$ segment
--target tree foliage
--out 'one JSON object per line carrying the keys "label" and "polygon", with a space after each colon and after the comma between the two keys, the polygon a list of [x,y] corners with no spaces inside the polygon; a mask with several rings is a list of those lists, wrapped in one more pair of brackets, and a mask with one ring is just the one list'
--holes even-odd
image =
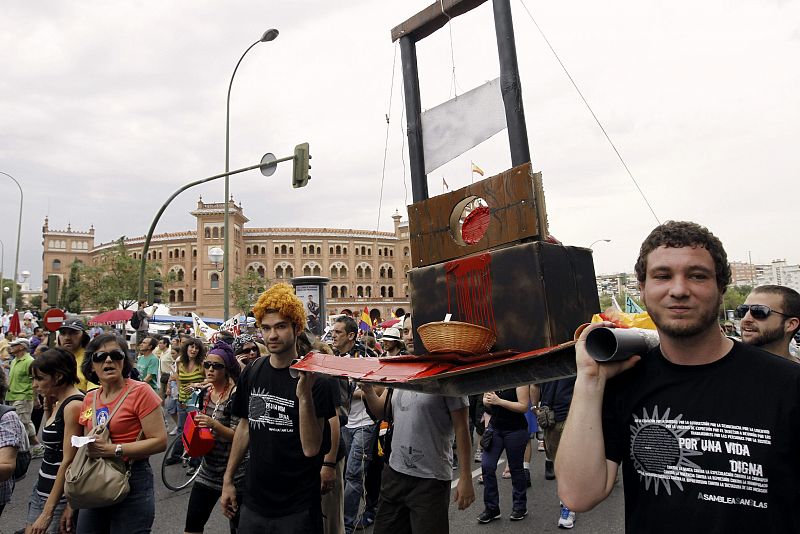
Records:
{"label": "tree foliage", "polygon": [[[91,307],[102,311],[116,309],[121,302],[125,308],[136,302],[138,293],[138,277],[141,260],[134,259],[129,256],[123,238],[119,238],[116,246],[102,253],[97,259],[96,263],[89,265],[83,265],[80,269],[80,280],[79,284],[81,300],[85,307]],[[160,263],[147,261],[144,279],[161,277],[159,271]]]}
{"label": "tree foliage", "polygon": [[246,270],[244,274],[237,277],[231,282],[231,293],[233,298],[233,302],[236,308],[246,315],[255,304],[260,294],[264,292],[269,284],[268,278],[262,278],[257,272],[250,270]]}
{"label": "tree foliage", "polygon": [[734,310],[741,304],[743,304],[747,296],[752,291],[752,286],[746,285],[738,286],[730,285],[728,288],[723,298],[722,312],[724,315],[724,310]]}
{"label": "tree foliage", "polygon": [[81,313],[81,291],[80,274],[81,262],[76,260],[71,264],[69,277],[62,288],[59,300],[59,308],[72,313]]}
{"label": "tree foliage", "polygon": [[[12,296],[14,283],[12,279],[3,278],[0,284],[0,293],[2,296],[2,303],[0,303],[0,309],[8,310],[9,308],[6,300]],[[15,303],[17,310],[23,309],[22,297],[20,284],[16,284],[17,288],[17,294]],[[8,291],[4,290],[8,287]]]}

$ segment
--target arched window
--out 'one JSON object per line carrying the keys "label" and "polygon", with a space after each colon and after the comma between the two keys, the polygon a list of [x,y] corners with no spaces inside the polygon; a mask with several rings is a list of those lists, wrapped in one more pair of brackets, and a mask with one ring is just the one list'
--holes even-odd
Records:
{"label": "arched window", "polygon": [[371,297],[371,286],[367,285],[365,288],[366,297]]}
{"label": "arched window", "polygon": [[170,303],[174,303],[176,299],[176,294],[175,290],[170,290],[169,293],[169,297],[168,299]]}
{"label": "arched window", "polygon": [[316,253],[317,255],[321,255],[321,250],[322,250],[320,246],[317,246],[316,249]]}
{"label": "arched window", "polygon": [[281,254],[287,254],[287,247],[286,245],[282,245],[280,251]]}
{"label": "arched window", "polygon": [[158,258],[159,260],[163,259],[163,255],[162,251],[159,251],[158,254]]}
{"label": "arched window", "polygon": [[338,296],[339,290],[337,286],[331,286],[331,293],[330,291],[331,297],[332,299],[338,298]]}
{"label": "arched window", "polygon": [[363,286],[357,286],[357,297],[364,297]]}
{"label": "arched window", "polygon": [[259,266],[257,270],[259,277],[264,278],[265,278],[265,270],[264,266]]}
{"label": "arched window", "polygon": [[386,296],[386,286],[381,286],[380,289],[380,294],[382,298],[385,298]]}
{"label": "arched window", "polygon": [[246,247],[246,255],[251,255],[251,249],[250,247]]}
{"label": "arched window", "polygon": [[195,303],[196,301],[196,297],[197,293],[196,289],[193,289],[192,292],[192,299]]}
{"label": "arched window", "polygon": [[336,254],[339,255],[342,253],[342,249],[340,245],[337,245],[336,248]]}
{"label": "arched window", "polygon": [[383,279],[384,278],[386,277],[386,269],[382,266],[381,265],[379,272],[379,278]]}
{"label": "arched window", "polygon": [[306,276],[310,276],[312,271],[310,265],[306,264],[303,268],[303,275]]}
{"label": "arched window", "polygon": [[261,251],[261,255],[266,255],[266,247],[264,246],[262,246],[260,250]]}
{"label": "arched window", "polygon": [[197,268],[194,268],[192,272],[192,276],[194,282],[195,281],[197,280]]}
{"label": "arched window", "polygon": [[225,231],[224,226],[222,227],[220,227],[220,238],[224,238],[224,233]]}
{"label": "arched window", "polygon": [[344,252],[342,252],[345,256],[347,253],[347,247],[343,247],[342,251]]}
{"label": "arched window", "polygon": [[176,273],[177,277],[177,281],[182,282],[184,279],[184,273],[183,269],[179,269]]}
{"label": "arched window", "polygon": [[340,268],[340,276],[344,278],[345,277],[347,277],[347,267],[344,265],[343,264]]}
{"label": "arched window", "polygon": [[335,266],[331,266],[330,270],[330,274],[331,278],[338,278],[339,276],[339,269]]}
{"label": "arched window", "polygon": [[388,289],[388,296],[389,298],[393,298],[394,297],[394,293],[393,286],[389,286]]}
{"label": "arched window", "polygon": [[215,273],[212,273],[210,277],[210,281],[211,289],[219,289],[219,274]]}
{"label": "arched window", "polygon": [[384,248],[384,256],[388,256],[389,254],[389,252],[388,248]]}
{"label": "arched window", "polygon": [[370,247],[368,248],[367,249],[367,255],[371,255],[372,254],[371,251],[371,247]]}
{"label": "arched window", "polygon": [[220,237],[219,232],[219,228],[217,227],[213,227],[212,232],[212,236],[214,239],[218,239]]}
{"label": "arched window", "polygon": [[303,255],[307,255],[308,251],[307,253],[307,248],[308,247],[304,246],[302,248],[302,253]]}
{"label": "arched window", "polygon": [[185,250],[183,249],[181,249],[180,254],[181,259],[184,259],[185,257]]}
{"label": "arched window", "polygon": [[329,254],[333,255],[334,253],[334,248],[335,247],[331,246],[329,248]]}
{"label": "arched window", "polygon": [[[169,259],[172,259],[173,257],[172,249],[171,251],[170,249],[168,256]],[[148,255],[148,259],[150,259],[149,256],[149,252]]]}
{"label": "arched window", "polygon": [[378,255],[381,256],[383,255],[382,249],[379,248],[378,251]]}
{"label": "arched window", "polygon": [[389,249],[389,256],[392,257],[393,257],[393,249]]}
{"label": "arched window", "polygon": [[372,276],[371,267],[367,266],[364,269],[364,277],[367,278],[371,278]]}
{"label": "arched window", "polygon": [[404,257],[408,257],[410,253],[410,251],[409,247],[404,247],[403,252]]}
{"label": "arched window", "polygon": [[275,268],[276,278],[281,279],[284,277],[284,271],[283,267],[279,265]]}
{"label": "arched window", "polygon": [[57,259],[56,259],[52,261],[52,269],[53,271],[57,271],[61,269],[61,260]]}
{"label": "arched window", "polygon": [[177,293],[177,301],[179,302],[183,302],[184,298],[184,291],[182,290],[178,290]]}
{"label": "arched window", "polygon": [[289,246],[289,254],[294,254],[293,247],[294,246]]}
{"label": "arched window", "polygon": [[276,255],[280,253],[280,250],[278,246],[276,246],[274,252]]}
{"label": "arched window", "polygon": [[287,278],[293,278],[294,276],[293,271],[293,267],[291,266],[287,266],[285,271],[286,273]]}
{"label": "arched window", "polygon": [[387,277],[390,279],[394,278],[393,277],[393,269],[392,267],[388,267],[387,272]]}
{"label": "arched window", "polygon": [[209,227],[206,227],[205,230],[205,237],[206,239],[210,239],[211,237],[211,231]]}
{"label": "arched window", "polygon": [[363,269],[361,266],[357,266],[356,275],[357,278],[363,278]]}
{"label": "arched window", "polygon": [[313,269],[313,275],[316,276],[321,276],[321,269],[319,265],[315,265]]}
{"label": "arched window", "polygon": [[[197,249],[193,249],[192,252],[192,257],[195,258],[197,257]],[[159,256],[160,258],[160,255]]]}
{"label": "arched window", "polygon": [[361,255],[366,255],[366,248],[367,247],[363,246],[361,248]]}
{"label": "arched window", "polygon": [[348,291],[346,286],[341,286],[340,290],[340,294],[341,298],[346,298],[347,296]]}

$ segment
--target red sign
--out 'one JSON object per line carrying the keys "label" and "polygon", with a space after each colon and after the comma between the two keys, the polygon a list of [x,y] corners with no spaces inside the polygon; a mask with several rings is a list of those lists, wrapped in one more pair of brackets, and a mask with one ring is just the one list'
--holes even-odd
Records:
{"label": "red sign", "polygon": [[56,308],[52,308],[44,314],[44,322],[43,326],[46,330],[50,332],[54,332],[58,330],[62,325],[66,319],[66,315],[64,311]]}

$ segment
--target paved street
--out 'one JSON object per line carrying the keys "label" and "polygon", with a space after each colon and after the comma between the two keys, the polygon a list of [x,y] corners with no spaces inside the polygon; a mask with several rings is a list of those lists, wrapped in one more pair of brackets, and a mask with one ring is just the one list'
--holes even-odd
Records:
{"label": "paved street", "polygon": [[[461,512],[451,506],[450,511],[451,533],[462,534],[528,532],[535,533],[560,531],[556,526],[559,510],[555,481],[545,481],[543,474],[543,453],[535,453],[532,468],[533,487],[527,491],[529,516],[520,522],[510,522],[507,517],[511,510],[511,480],[499,479],[501,510],[504,518],[485,525],[477,524],[476,517],[482,510],[483,487],[477,484],[479,464],[472,463],[473,475],[476,482],[476,501],[468,510]],[[174,493],[163,486],[160,476],[161,455],[150,460],[154,469],[157,503],[153,533],[182,533],[190,489]],[[573,532],[614,534],[623,532],[623,499],[621,486],[618,486],[607,501],[592,512],[579,515]],[[33,460],[28,477],[17,486],[12,501],[6,508],[0,522],[0,534],[10,534],[24,525],[28,498],[38,470],[40,460]],[[206,533],[221,534],[227,533],[227,523],[217,507],[206,528]],[[504,464],[498,466],[498,478],[502,471]],[[371,528],[363,532],[371,534]]]}

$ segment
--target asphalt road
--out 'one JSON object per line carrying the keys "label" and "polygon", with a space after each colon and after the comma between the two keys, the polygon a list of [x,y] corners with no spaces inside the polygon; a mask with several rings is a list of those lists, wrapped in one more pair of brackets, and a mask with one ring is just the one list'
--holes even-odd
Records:
{"label": "asphalt road", "polygon": [[[544,453],[535,452],[531,469],[533,486],[527,490],[529,516],[522,521],[512,522],[507,519],[511,509],[511,481],[499,478],[501,512],[504,518],[484,525],[477,523],[476,518],[483,509],[483,486],[476,484],[480,466],[476,462],[471,465],[476,492],[476,502],[463,512],[451,505],[449,513],[452,534],[496,534],[526,532],[536,533],[565,532],[557,528],[559,501],[557,496],[556,481],[544,480]],[[163,485],[160,477],[161,455],[151,458],[155,477],[156,499],[156,518],[153,527],[153,533],[182,533],[190,488],[177,492],[172,492]],[[622,488],[620,483],[608,499],[593,511],[578,515],[573,532],[620,534],[624,532],[623,504]],[[0,521],[0,534],[11,534],[24,526],[27,513],[27,504],[38,470],[40,460],[33,460],[28,476],[17,484],[12,501],[7,505]],[[205,532],[213,534],[227,534],[228,530],[227,522],[217,506],[208,523]],[[498,478],[503,469],[504,463],[498,466]],[[371,534],[373,528],[368,528],[364,533]]]}

